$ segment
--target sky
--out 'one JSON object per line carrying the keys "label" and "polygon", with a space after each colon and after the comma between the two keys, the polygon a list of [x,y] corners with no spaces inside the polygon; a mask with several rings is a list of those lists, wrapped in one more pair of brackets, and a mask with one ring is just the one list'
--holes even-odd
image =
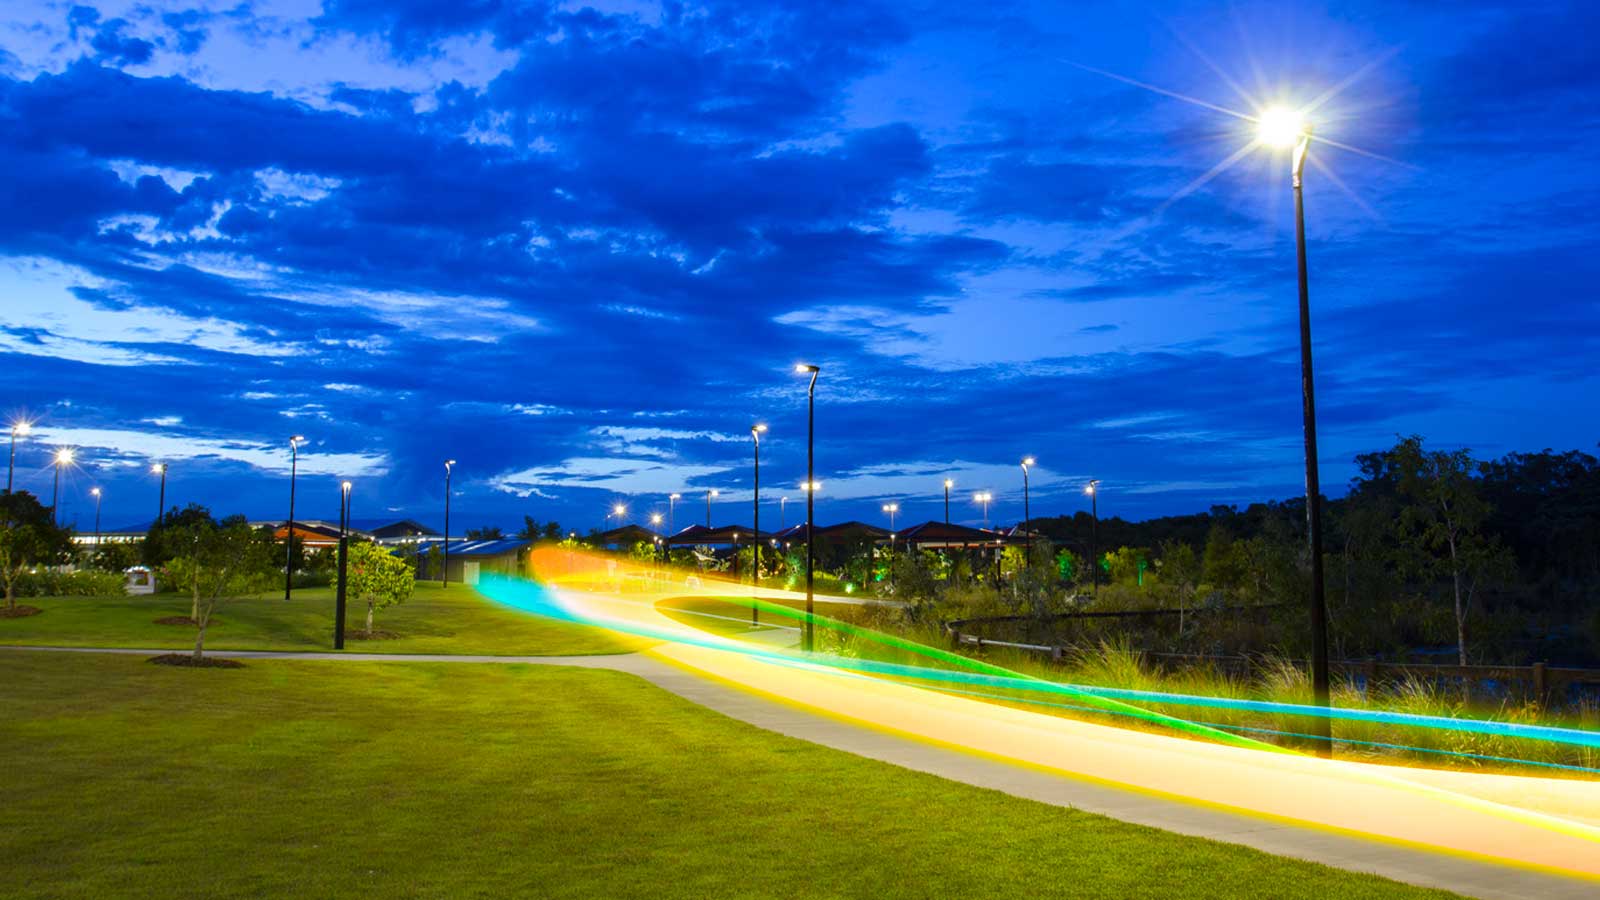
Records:
{"label": "sky", "polygon": [[574,529],[646,521],[678,491],[673,526],[702,522],[711,488],[717,525],[751,521],[752,424],[762,423],[762,526],[801,520],[807,389],[795,363],[816,363],[817,519],[914,522],[943,517],[943,480],[952,478],[951,518],[981,525],[975,491],[992,491],[991,522],[1021,519],[1025,455],[1034,517],[1086,510],[1085,481],[1101,479],[1100,513],[1137,519],[1304,492],[1292,193],[1286,154],[1254,144],[1250,117],[1277,103],[1307,111],[1315,133],[1304,185],[1323,487],[1338,496],[1354,473],[1353,457],[1412,433],[1478,454],[1596,447],[1600,185],[1600,59],[1589,44],[1600,10],[1584,2],[1079,3],[547,3],[491,0],[295,0],[65,3],[12,0],[0,18],[0,414],[34,425],[16,445],[16,487],[52,497],[56,448],[77,450],[61,474],[61,517],[89,530],[99,486],[106,528],[148,524],[159,504],[152,462],[169,464],[166,501],[265,519],[287,514],[291,435],[299,434],[297,516],[335,519],[339,480],[354,482],[354,518],[443,520],[445,459],[452,459],[452,529],[553,518]]}

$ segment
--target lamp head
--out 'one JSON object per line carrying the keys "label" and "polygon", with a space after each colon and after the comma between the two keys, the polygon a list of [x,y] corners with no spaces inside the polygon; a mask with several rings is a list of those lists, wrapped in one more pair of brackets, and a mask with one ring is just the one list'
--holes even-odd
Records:
{"label": "lamp head", "polygon": [[1021,464],[1024,468],[1032,467],[1035,463],[1035,459],[1031,455],[1022,459]]}
{"label": "lamp head", "polygon": [[346,480],[341,483],[341,489],[344,494],[349,494],[352,488],[352,482]]}
{"label": "lamp head", "polygon": [[290,437],[289,441],[292,447],[305,441],[305,437],[301,435],[295,435]]}
{"label": "lamp head", "polygon": [[674,501],[681,498],[681,494],[677,493],[669,494],[669,499]]}
{"label": "lamp head", "polygon": [[1089,482],[1085,489],[1085,493],[1091,495],[1095,494],[1100,480],[1094,479]]}
{"label": "lamp head", "polygon": [[806,374],[807,373],[813,374],[817,373],[821,370],[818,366],[809,364],[797,364],[795,368],[796,373]]}
{"label": "lamp head", "polygon": [[451,468],[458,462],[454,459],[447,459],[444,464],[447,469]]}
{"label": "lamp head", "polygon": [[618,503],[613,506],[613,514],[620,517],[626,513],[626,505]]}
{"label": "lamp head", "polygon": [[663,518],[661,514],[657,513],[651,514],[650,520],[652,524],[659,525],[662,521]]}
{"label": "lamp head", "polygon": [[153,474],[165,474],[168,465],[164,463],[153,463],[150,468],[150,472]]}
{"label": "lamp head", "polygon": [[1257,138],[1262,144],[1276,148],[1285,149],[1292,147],[1310,134],[1310,127],[1299,111],[1283,106],[1271,106],[1262,111],[1256,119],[1257,129]]}
{"label": "lamp head", "polygon": [[751,427],[751,432],[757,434],[764,433],[768,430],[767,424],[756,424]]}
{"label": "lamp head", "polygon": [[944,487],[947,489],[952,488],[954,484],[953,479],[948,478],[944,480]]}
{"label": "lamp head", "polygon": [[101,488],[95,487],[90,490],[91,495],[97,498],[101,496],[102,492]]}
{"label": "lamp head", "polygon": [[711,489],[707,491],[709,496],[714,498],[720,495],[719,490],[715,489]]}
{"label": "lamp head", "polygon": [[74,461],[75,455],[75,451],[70,448],[61,448],[55,453],[54,460],[57,465],[63,465],[70,464]]}
{"label": "lamp head", "polygon": [[24,420],[16,422],[12,426],[11,431],[14,436],[23,436],[31,433],[31,423]]}

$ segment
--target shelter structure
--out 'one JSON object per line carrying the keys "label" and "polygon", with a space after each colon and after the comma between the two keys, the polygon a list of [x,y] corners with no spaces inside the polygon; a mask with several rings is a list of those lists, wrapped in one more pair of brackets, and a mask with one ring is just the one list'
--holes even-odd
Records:
{"label": "shelter structure", "polygon": [[[530,540],[514,539],[491,540],[458,540],[448,542],[448,579],[453,583],[476,585],[482,573],[519,574],[526,550],[533,544]],[[416,554],[416,576],[418,580],[437,580],[441,577],[438,568],[442,565],[444,544],[436,541],[427,552]],[[433,547],[438,547],[440,552],[435,555]],[[407,552],[405,547],[395,553]]]}
{"label": "shelter structure", "polygon": [[896,543],[914,549],[943,550],[957,549],[964,550],[995,548],[1006,545],[1026,543],[1026,538],[1001,531],[992,531],[939,521],[930,521],[895,532],[894,539]]}
{"label": "shelter structure", "polygon": [[411,519],[403,519],[371,528],[368,532],[374,541],[380,545],[391,546],[407,544],[424,543],[441,540],[442,536],[436,531]]}
{"label": "shelter structure", "polygon": [[652,530],[636,524],[629,524],[589,537],[587,541],[601,547],[624,551],[629,550],[639,543],[654,544],[662,540],[663,536]]}

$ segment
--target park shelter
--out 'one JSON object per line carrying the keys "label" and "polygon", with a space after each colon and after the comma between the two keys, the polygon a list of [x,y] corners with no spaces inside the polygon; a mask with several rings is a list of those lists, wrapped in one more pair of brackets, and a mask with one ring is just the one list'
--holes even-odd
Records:
{"label": "park shelter", "polygon": [[929,521],[919,525],[908,527],[897,532],[894,539],[896,543],[912,548],[934,550],[995,548],[1003,545],[1025,543],[1025,539],[1002,532],[979,529],[967,526],[937,521]]}
{"label": "park shelter", "polygon": [[375,542],[387,546],[434,541],[440,539],[441,535],[436,531],[411,519],[403,519],[371,528],[368,532]]}
{"label": "park shelter", "polygon": [[624,551],[630,550],[639,543],[653,544],[662,538],[661,534],[636,524],[629,524],[589,537],[586,542],[599,547]]}
{"label": "park shelter", "polygon": [[[320,521],[295,520],[292,524],[294,538],[307,550],[337,546],[340,535],[340,529],[335,525]],[[280,542],[286,541],[290,533],[289,523],[281,522],[274,527],[273,540]],[[352,537],[360,535],[353,530],[349,532]]]}
{"label": "park shelter", "polygon": [[482,573],[491,572],[510,575],[520,574],[523,556],[533,542],[521,539],[498,539],[494,540],[461,540],[431,544],[427,552],[417,554],[417,580],[436,580],[441,578],[436,566],[443,564],[445,547],[448,546],[448,578],[450,582],[476,585]]}
{"label": "park shelter", "polygon": [[750,545],[753,538],[765,541],[771,540],[773,536],[768,533],[756,533],[749,526],[727,525],[712,528],[696,525],[692,525],[667,538],[664,543],[671,547],[700,546],[726,547]]}

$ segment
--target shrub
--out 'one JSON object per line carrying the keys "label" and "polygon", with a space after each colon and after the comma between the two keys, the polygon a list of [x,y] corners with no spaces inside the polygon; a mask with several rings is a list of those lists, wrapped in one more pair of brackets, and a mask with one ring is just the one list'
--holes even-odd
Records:
{"label": "shrub", "polygon": [[17,585],[17,595],[27,597],[52,596],[74,596],[99,597],[120,596],[125,593],[123,574],[83,570],[68,572],[39,571],[22,573]]}

